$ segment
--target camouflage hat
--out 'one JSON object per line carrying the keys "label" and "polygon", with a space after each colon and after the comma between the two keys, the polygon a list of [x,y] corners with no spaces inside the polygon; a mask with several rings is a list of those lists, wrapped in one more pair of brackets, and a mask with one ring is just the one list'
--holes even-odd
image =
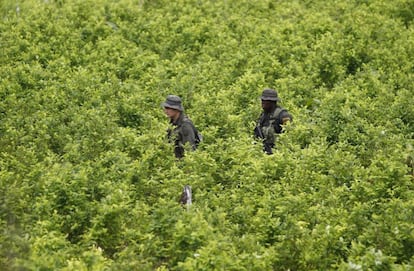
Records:
{"label": "camouflage hat", "polygon": [[264,89],[264,91],[262,93],[261,100],[270,101],[280,101],[280,100],[276,91],[272,89]]}
{"label": "camouflage hat", "polygon": [[180,97],[175,95],[168,95],[166,100],[162,105],[163,108],[171,108],[177,110],[181,112],[185,110],[184,109],[182,105],[182,102]]}

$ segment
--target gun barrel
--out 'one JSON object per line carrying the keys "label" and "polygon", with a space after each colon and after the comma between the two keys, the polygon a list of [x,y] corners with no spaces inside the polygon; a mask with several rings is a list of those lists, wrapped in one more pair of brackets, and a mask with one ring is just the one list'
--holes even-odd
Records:
{"label": "gun barrel", "polygon": [[258,126],[256,126],[254,130],[254,132],[255,136],[259,138],[264,139],[264,136],[260,127]]}

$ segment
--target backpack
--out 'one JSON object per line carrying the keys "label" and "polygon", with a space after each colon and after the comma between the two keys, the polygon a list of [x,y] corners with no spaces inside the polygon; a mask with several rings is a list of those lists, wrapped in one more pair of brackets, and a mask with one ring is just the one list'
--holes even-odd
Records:
{"label": "backpack", "polygon": [[193,129],[195,136],[195,144],[197,148],[199,144],[203,141],[203,137],[202,135],[194,125],[190,119],[186,118],[183,120],[190,124]]}
{"label": "backpack", "polygon": [[193,126],[195,135],[195,143],[198,148],[198,145],[203,141],[203,137],[201,133],[197,130],[198,129],[194,127],[194,124]]}

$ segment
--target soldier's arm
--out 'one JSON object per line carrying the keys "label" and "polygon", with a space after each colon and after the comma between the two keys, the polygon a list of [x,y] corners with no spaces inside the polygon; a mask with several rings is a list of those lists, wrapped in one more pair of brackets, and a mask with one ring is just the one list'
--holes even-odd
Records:
{"label": "soldier's arm", "polygon": [[292,115],[287,111],[282,111],[280,117],[281,126],[282,125],[284,125],[288,123],[288,122],[292,122],[293,120]]}
{"label": "soldier's arm", "polygon": [[193,148],[193,150],[196,146],[195,139],[195,135],[194,130],[190,123],[183,123],[182,128],[182,143],[185,144],[188,142]]}

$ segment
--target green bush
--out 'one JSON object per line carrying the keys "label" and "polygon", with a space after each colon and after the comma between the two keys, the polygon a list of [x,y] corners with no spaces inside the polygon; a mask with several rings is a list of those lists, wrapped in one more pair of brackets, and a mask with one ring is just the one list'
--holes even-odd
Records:
{"label": "green bush", "polygon": [[[198,1],[194,0],[160,1],[103,0],[71,1],[5,0],[0,3],[0,227],[0,270],[410,270],[413,265],[413,120],[413,5],[408,1],[306,1]],[[251,134],[261,110],[259,97],[263,88],[277,88],[284,106],[292,113],[294,120],[278,138],[275,155],[262,154],[262,146]],[[187,152],[184,160],[178,162],[173,155],[173,148],[165,138],[169,122],[160,105],[168,93],[182,96],[186,112],[203,134],[204,140],[196,152]],[[192,185],[194,201],[190,208],[179,205],[179,198],[184,185]]]}

